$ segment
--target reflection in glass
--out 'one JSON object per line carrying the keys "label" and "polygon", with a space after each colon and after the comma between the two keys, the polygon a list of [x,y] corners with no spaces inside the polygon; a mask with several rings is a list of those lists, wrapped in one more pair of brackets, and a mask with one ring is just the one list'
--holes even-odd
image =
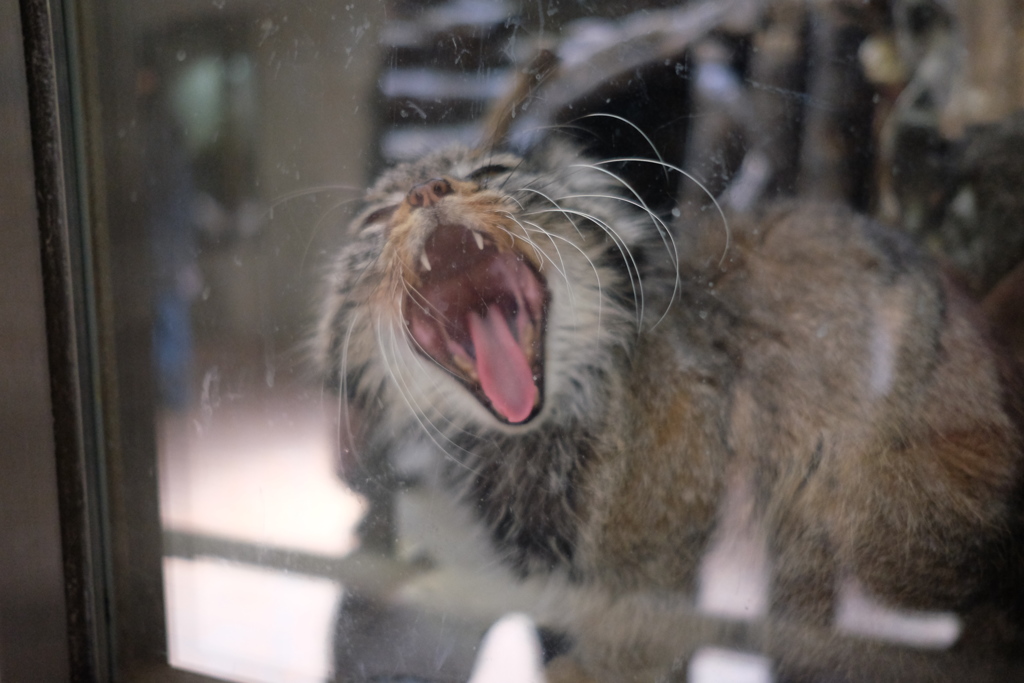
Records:
{"label": "reflection in glass", "polygon": [[[970,294],[979,299],[1010,275],[1024,256],[1016,220],[1021,208],[999,181],[1021,175],[1014,153],[1022,136],[1014,102],[974,111],[933,68],[977,28],[961,9],[933,2],[736,3],[508,2],[477,0],[315,2],[273,9],[241,0],[137,10],[132,83],[112,99],[133,117],[109,136],[130,136],[136,169],[122,203],[137,206],[148,249],[140,282],[152,336],[119,349],[152,370],[154,387],[123,394],[124,405],[154,403],[168,657],[173,667],[237,681],[463,680],[482,667],[478,646],[495,621],[551,661],[578,646],[566,616],[576,609],[597,623],[638,619],[628,602],[647,603],[684,645],[670,658],[669,680],[789,680],[834,665],[849,644],[860,663],[907,661],[909,675],[941,668],[960,673],[973,661],[948,652],[971,625],[944,604],[894,610],[854,574],[832,577],[825,602],[804,598],[814,586],[806,575],[783,576],[772,559],[783,541],[748,523],[757,488],[722,482],[710,529],[679,543],[683,555],[700,545],[690,592],[643,584],[647,545],[622,554],[620,566],[575,568],[551,581],[516,576],[516,548],[499,547],[443,486],[436,439],[379,431],[374,404],[346,405],[346,375],[318,377],[308,349],[333,259],[351,238],[345,227],[360,209],[364,189],[389,165],[492,134],[516,152],[549,146],[553,132],[572,138],[624,182],[628,204],[667,224],[693,226],[722,209],[739,213],[779,198],[838,203],[897,225],[960,268]],[[523,356],[518,384],[533,387],[546,369],[518,345],[542,316],[524,319],[525,303],[496,323],[493,300],[466,328],[444,334],[472,338],[474,354],[442,347],[412,312],[403,321],[428,360],[457,377],[469,363],[481,377],[461,378],[493,418],[516,426],[534,417],[527,389],[502,392],[482,356]],[[858,309],[841,322],[850,338],[869,328],[867,388],[885,395],[907,360],[895,354],[908,310],[879,304],[877,317]],[[392,231],[408,213],[413,190],[421,207],[462,191],[451,171],[399,190],[362,221]],[[592,600],[578,591],[581,576],[605,571],[639,583],[624,598]],[[493,259],[515,271],[521,297],[544,309],[559,295],[542,290],[537,270]],[[494,159],[459,178],[502,189],[519,166]],[[535,527],[555,531],[536,542],[557,557],[561,520],[543,512]],[[446,251],[438,236],[413,266],[423,282],[439,282],[428,255]],[[812,567],[833,549],[816,537],[796,539]],[[1013,311],[1020,274],[993,302],[986,311]],[[814,471],[837,445],[824,437],[806,450]],[[366,457],[366,434],[395,445],[379,458]],[[466,234],[449,242],[486,253],[494,245]],[[630,277],[657,260],[652,249],[624,267]],[[695,309],[688,330],[724,324]],[[674,246],[695,251],[709,246],[683,232]],[[957,72],[961,80],[983,81],[968,63]],[[836,329],[822,324],[813,331],[822,345]],[[725,368],[741,351],[718,347]],[[140,293],[121,289],[113,297],[135,302]],[[803,302],[812,301],[829,282],[806,290]],[[787,395],[754,389],[745,398]],[[807,646],[780,668],[798,641]],[[776,424],[750,430],[766,439]],[[1009,326],[1001,343],[1018,343]],[[727,443],[729,453],[755,445]],[[727,379],[708,372],[707,386]]]}

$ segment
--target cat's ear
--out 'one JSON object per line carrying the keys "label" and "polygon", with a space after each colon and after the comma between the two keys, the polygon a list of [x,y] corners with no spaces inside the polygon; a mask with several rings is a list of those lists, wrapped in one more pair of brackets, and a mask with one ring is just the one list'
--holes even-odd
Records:
{"label": "cat's ear", "polygon": [[554,73],[558,65],[558,58],[554,50],[542,47],[538,49],[535,55],[528,65],[517,73],[514,84],[507,93],[492,105],[485,119],[482,139],[480,145],[480,149],[495,149],[505,147],[514,119],[524,111],[523,107]]}

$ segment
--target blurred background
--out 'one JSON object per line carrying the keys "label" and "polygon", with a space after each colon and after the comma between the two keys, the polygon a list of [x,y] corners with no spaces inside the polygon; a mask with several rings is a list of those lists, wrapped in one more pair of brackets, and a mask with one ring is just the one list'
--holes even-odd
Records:
{"label": "blurred background", "polygon": [[[1024,26],[1021,2],[996,0],[976,8],[965,0],[740,0],[715,3],[619,0],[302,0],[168,0],[157,4],[114,0],[63,7],[68,85],[69,211],[75,216],[71,266],[81,279],[79,340],[102,460],[86,475],[97,493],[98,545],[109,558],[113,664],[137,673],[131,680],[314,681],[339,680],[465,680],[486,626],[510,609],[526,610],[543,622],[553,607],[542,586],[511,581],[465,518],[422,479],[419,454],[405,454],[406,486],[374,501],[355,493],[339,478],[340,404],[310,372],[301,348],[315,321],[319,283],[364,188],[384,166],[450,142],[475,143],[490,106],[505,95],[542,47],[557,54],[558,70],[536,74],[543,87],[518,107],[509,132],[514,145],[529,145],[547,125],[572,125],[595,154],[654,157],[656,151],[703,182],[722,203],[739,210],[781,195],[844,202],[903,228],[947,259],[979,298],[1010,281],[1003,304],[1012,319],[1023,288],[1020,178],[1024,156],[1024,59],[1014,38]],[[3,130],[17,131],[2,142],[3,224],[31,227],[34,217],[16,2],[3,0],[0,97]],[[25,374],[4,376],[6,425],[24,422],[16,409],[47,398],[41,292],[4,303],[6,318],[27,323],[0,331]],[[739,547],[709,557],[717,583],[703,585],[699,604],[707,613],[748,621],[764,616],[764,566],[750,560],[757,548]],[[960,625],[951,615],[883,615],[855,598],[843,616],[848,632],[941,650],[954,640]],[[0,516],[13,531],[25,510],[41,506],[30,533],[58,534],[52,470],[23,476],[8,462],[4,474],[38,495],[0,500]],[[771,680],[768,660],[714,649],[693,660],[690,681]],[[671,184],[626,163],[621,168],[667,216],[703,211],[708,201],[693,184]],[[4,231],[6,292],[40,278],[39,244]],[[59,566],[27,560],[0,571],[7,578],[35,572],[59,583]],[[13,436],[46,456],[50,442]],[[619,119],[583,117],[611,113],[647,132],[650,143]],[[374,538],[363,521],[383,514]],[[1010,340],[1022,337],[1019,321],[1005,329]]]}

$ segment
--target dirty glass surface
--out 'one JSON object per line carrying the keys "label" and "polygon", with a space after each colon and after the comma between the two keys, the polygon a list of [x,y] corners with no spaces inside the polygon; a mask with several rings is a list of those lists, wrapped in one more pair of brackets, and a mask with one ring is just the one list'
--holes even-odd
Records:
{"label": "dirty glass surface", "polygon": [[[354,455],[374,411],[347,411],[337,378],[320,375],[309,353],[329,271],[368,185],[386,168],[454,143],[474,145],[497,124],[511,148],[526,151],[557,129],[573,137],[629,183],[630,201],[669,223],[748,210],[778,198],[843,205],[901,230],[948,263],[969,296],[979,299],[1003,286],[985,311],[1012,320],[1024,247],[1018,187],[1024,150],[1020,49],[1014,42],[1024,9],[1001,0],[980,7],[938,0],[673,2],[606,0],[363,0],[268,3],[253,0],[86,4],[77,16],[83,53],[84,157],[89,166],[102,345],[111,369],[107,382],[111,535],[117,615],[127,624],[120,660],[199,674],[223,681],[462,681],[523,664],[522,681],[537,680],[542,660],[564,657],[579,645],[565,615],[576,608],[594,623],[639,620],[622,596],[587,598],[577,574],[522,579],[466,508],[439,484],[431,441],[417,438],[387,454],[386,477]],[[825,616],[775,612],[771,542],[745,525],[744,511],[764,502],[739,486],[716,511],[718,533],[702,549],[691,591],[633,586],[668,624],[666,681],[877,680],[896,661],[905,680],[960,680],[1012,672],[1003,617],[971,613],[999,637],[961,657],[962,634],[987,633],[946,605],[887,606],[853,576],[839,576]],[[1009,324],[993,333],[1011,350],[1020,335]],[[490,651],[479,648],[489,626],[504,619]],[[490,116],[497,102],[517,113],[496,124]],[[884,361],[891,338],[878,337],[871,348]],[[643,649],[624,638],[621,663]],[[654,676],[637,654],[636,681]]]}

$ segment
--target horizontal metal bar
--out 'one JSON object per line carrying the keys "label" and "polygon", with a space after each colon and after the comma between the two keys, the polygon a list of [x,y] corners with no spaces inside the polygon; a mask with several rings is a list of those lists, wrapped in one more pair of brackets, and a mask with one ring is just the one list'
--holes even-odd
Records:
{"label": "horizontal metal bar", "polygon": [[411,579],[429,569],[429,562],[409,562],[375,553],[358,551],[344,556],[333,556],[272,546],[211,535],[166,528],[163,533],[164,556],[192,559],[207,557],[240,564],[253,565],[288,573],[294,573],[334,580],[359,593],[370,596],[385,596]]}

